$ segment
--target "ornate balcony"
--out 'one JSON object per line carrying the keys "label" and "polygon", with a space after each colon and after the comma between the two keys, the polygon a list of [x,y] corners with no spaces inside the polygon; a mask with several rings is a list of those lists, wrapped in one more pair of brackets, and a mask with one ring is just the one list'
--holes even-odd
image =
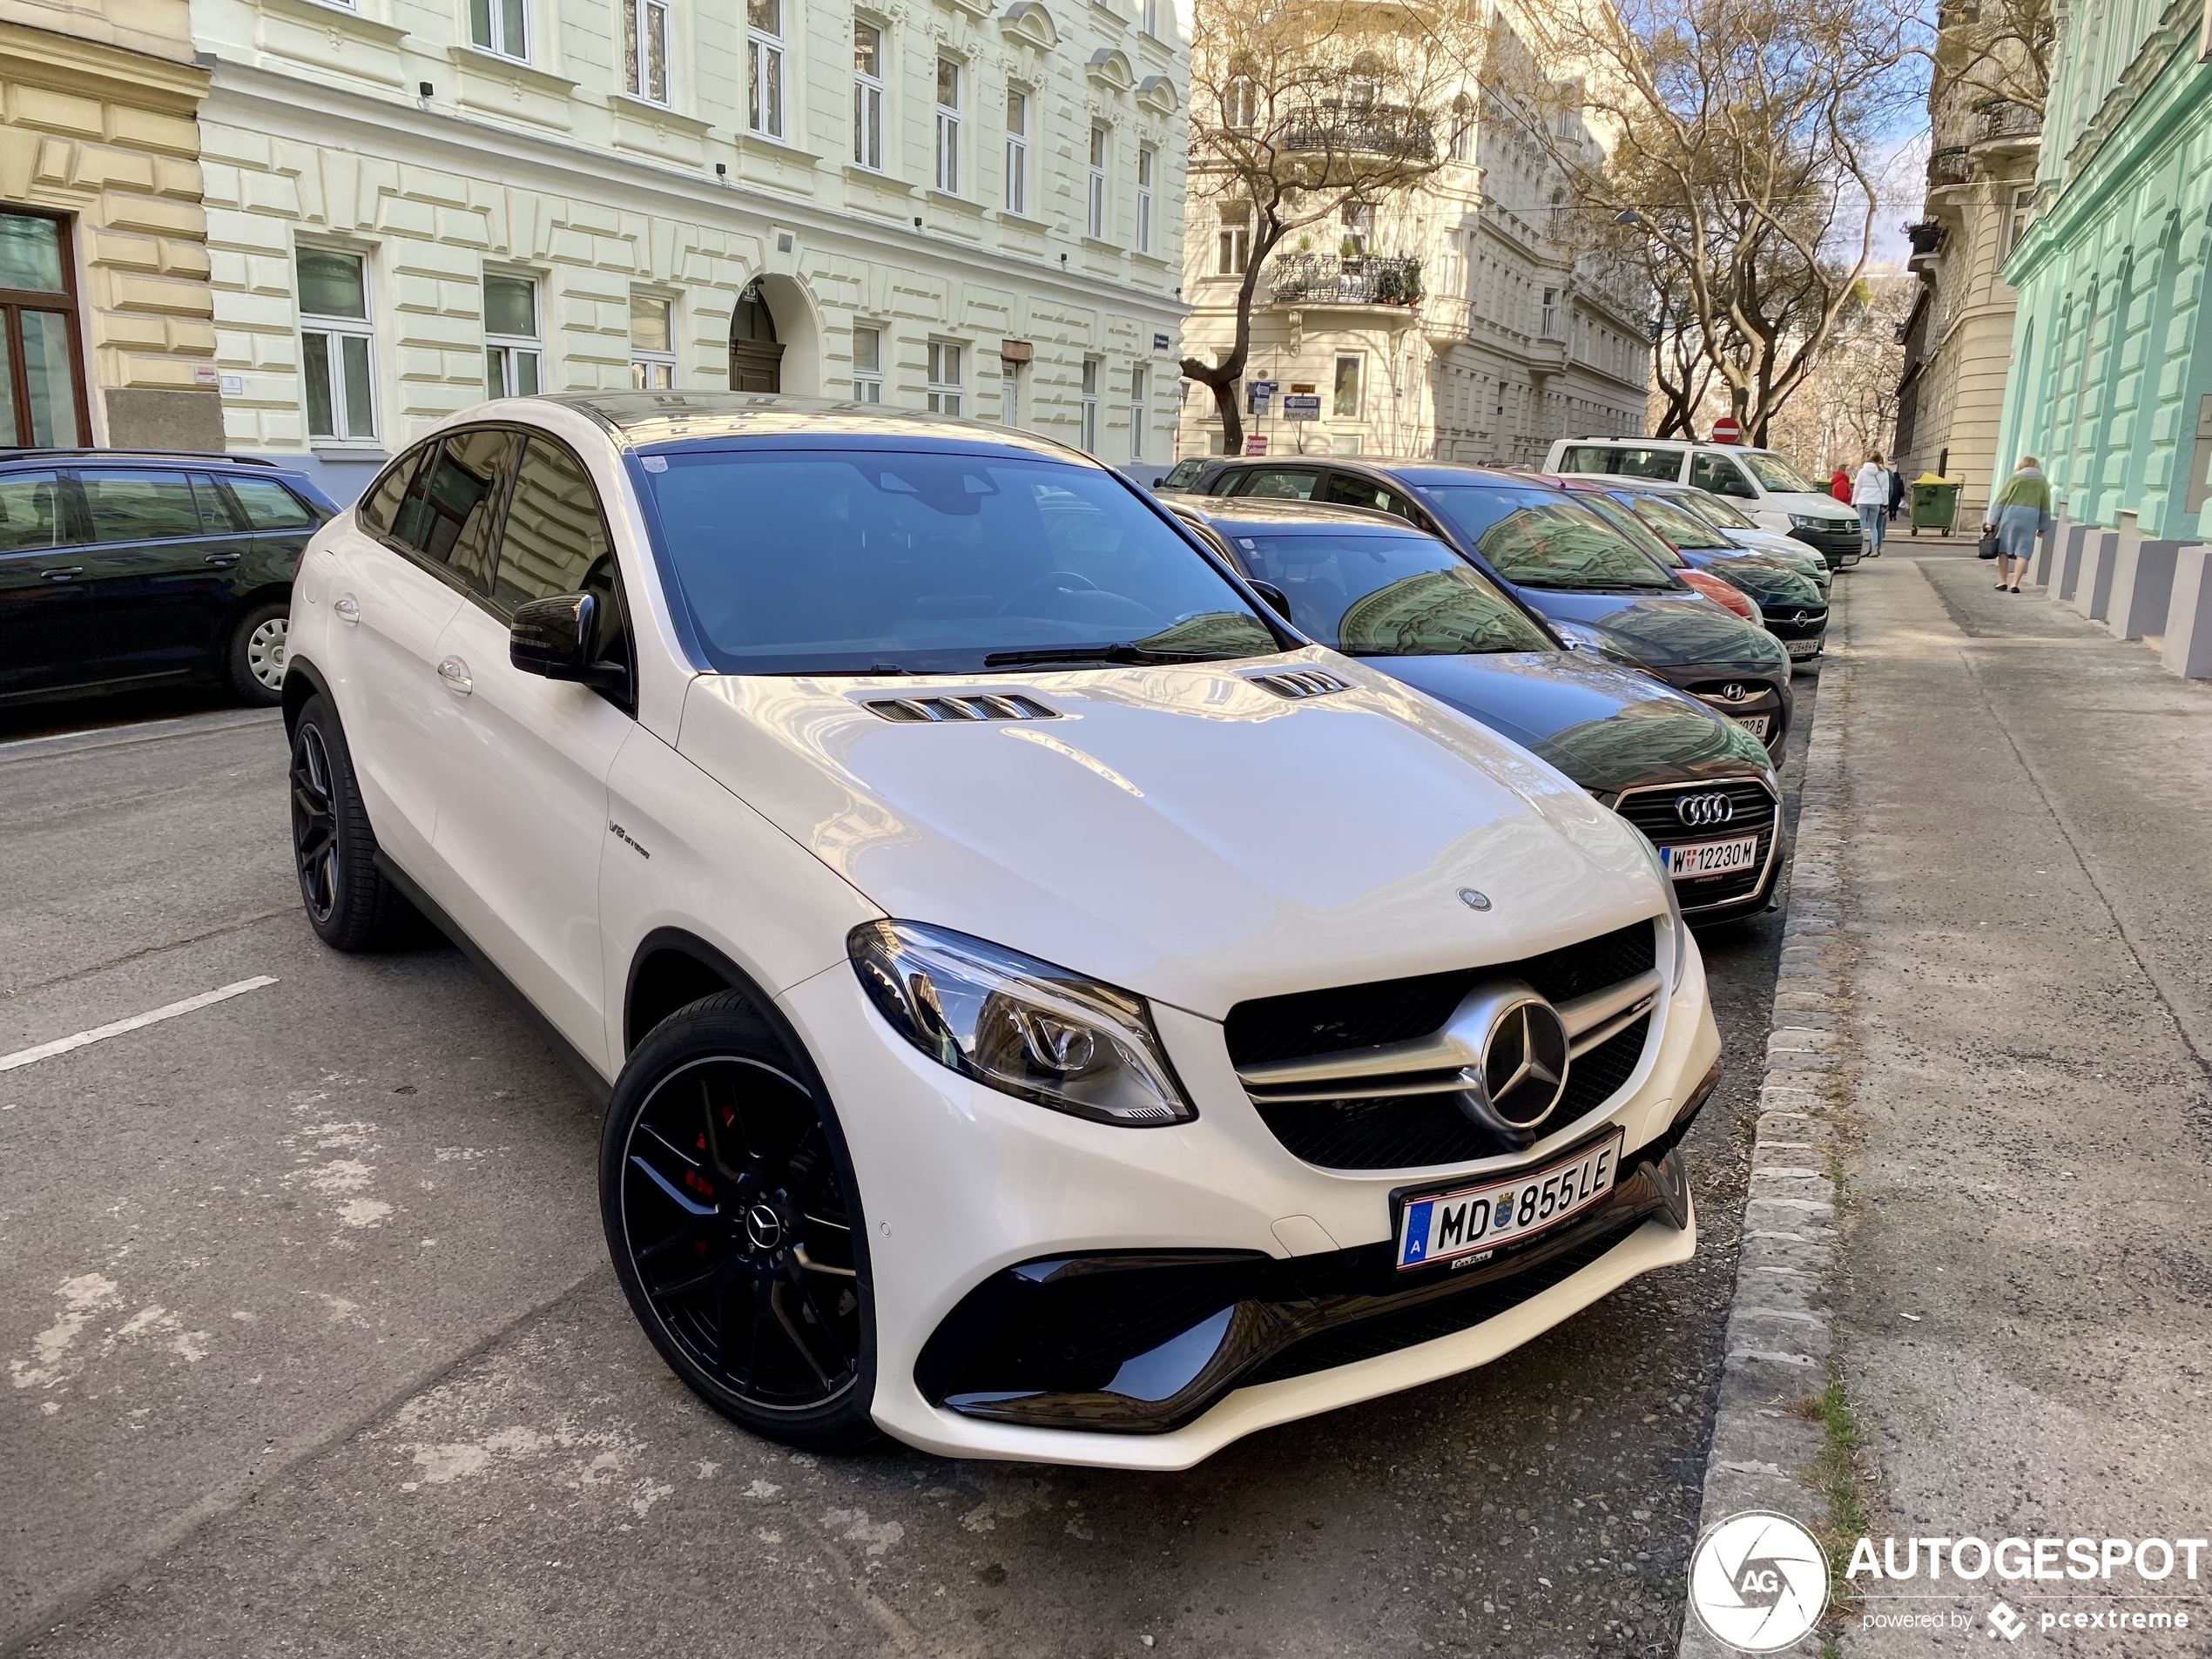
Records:
{"label": "ornate balcony", "polygon": [[1977,106],[1976,143],[1987,143],[2022,140],[2040,137],[2042,122],[2042,112],[2028,105],[2002,98],[1988,100]]}
{"label": "ornate balcony", "polygon": [[1426,161],[1435,154],[1433,133],[1428,119],[1419,111],[1393,105],[1349,104],[1329,100],[1285,122],[1278,140],[1284,151],[1295,154],[1329,156],[1378,155]]}
{"label": "ornate balcony", "polygon": [[1295,254],[1278,257],[1269,268],[1274,304],[1300,307],[1407,307],[1417,306],[1422,298],[1420,260],[1407,257],[1360,255],[1343,257],[1315,254]]}
{"label": "ornate balcony", "polygon": [[1969,145],[1955,145],[1937,149],[1931,154],[1927,169],[1928,184],[1932,189],[1963,185],[1970,182]]}

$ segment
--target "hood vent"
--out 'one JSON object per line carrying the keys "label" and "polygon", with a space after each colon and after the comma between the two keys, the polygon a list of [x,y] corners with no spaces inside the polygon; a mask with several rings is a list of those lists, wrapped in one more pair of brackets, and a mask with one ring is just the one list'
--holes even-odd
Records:
{"label": "hood vent", "polygon": [[951,696],[869,700],[864,706],[884,719],[903,723],[953,723],[1006,720],[1022,721],[1060,718],[1057,711],[1027,696],[1019,694],[971,693]]}
{"label": "hood vent", "polygon": [[1272,674],[1244,677],[1251,683],[1286,699],[1299,700],[1332,694],[1350,689],[1350,683],[1325,671],[1316,670],[1301,670]]}

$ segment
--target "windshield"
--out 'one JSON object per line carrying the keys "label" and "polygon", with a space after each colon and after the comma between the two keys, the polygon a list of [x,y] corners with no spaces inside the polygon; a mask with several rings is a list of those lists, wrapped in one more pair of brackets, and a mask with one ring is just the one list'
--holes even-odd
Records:
{"label": "windshield", "polygon": [[1388,657],[1553,651],[1553,642],[1500,590],[1448,549],[1423,536],[1354,533],[1225,536],[1250,576],[1278,586],[1289,600],[1292,620],[1309,637],[1352,655]]}
{"label": "windshield", "polygon": [[1757,529],[1757,523],[1724,499],[1705,489],[1690,489],[1675,499],[1679,505],[1697,514],[1710,523],[1723,529]]}
{"label": "windshield", "polygon": [[1062,661],[1169,662],[1271,654],[1283,647],[1219,570],[1109,473],[1064,463],[988,454],[746,449],[649,455],[643,463],[658,516],[663,555],[718,671],[729,673],[964,673]]}
{"label": "windshield", "polygon": [[1780,455],[1770,451],[1745,450],[1739,456],[1764,489],[1776,493],[1819,493],[1814,485],[1808,482]]}
{"label": "windshield", "polygon": [[1422,493],[1499,573],[1513,583],[1565,590],[1679,590],[1673,577],[1595,513],[1549,489],[1486,485],[1426,486]]}
{"label": "windshield", "polygon": [[1595,492],[1576,492],[1577,499],[1595,511],[1630,540],[1652,560],[1670,570],[1683,570],[1688,563],[1676,550],[1658,537],[1627,505],[1612,496]]}
{"label": "windshield", "polygon": [[1632,500],[1633,509],[1651,527],[1678,549],[1732,549],[1734,544],[1723,536],[1716,529],[1669,498],[1640,494]]}

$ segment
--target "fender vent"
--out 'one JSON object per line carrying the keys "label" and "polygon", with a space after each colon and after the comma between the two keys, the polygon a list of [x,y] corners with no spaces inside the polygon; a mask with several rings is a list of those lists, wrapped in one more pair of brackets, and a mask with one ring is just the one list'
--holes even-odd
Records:
{"label": "fender vent", "polygon": [[865,706],[882,718],[900,723],[950,723],[1003,720],[1022,721],[1060,718],[1057,711],[1027,696],[1018,694],[973,693],[953,696],[868,700]]}
{"label": "fender vent", "polygon": [[1301,670],[1273,674],[1244,677],[1251,683],[1286,699],[1300,700],[1350,690],[1350,684],[1328,672],[1317,670]]}

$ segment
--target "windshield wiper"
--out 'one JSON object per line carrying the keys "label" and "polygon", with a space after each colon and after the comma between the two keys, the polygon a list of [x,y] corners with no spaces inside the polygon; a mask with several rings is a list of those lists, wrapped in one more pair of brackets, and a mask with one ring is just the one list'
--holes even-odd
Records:
{"label": "windshield wiper", "polygon": [[1223,659],[1224,653],[1175,653],[1157,651],[1130,642],[1115,642],[1095,646],[1047,647],[988,654],[984,658],[984,667],[1009,667],[1062,663],[1098,663],[1145,664],[1169,662],[1192,662]]}

